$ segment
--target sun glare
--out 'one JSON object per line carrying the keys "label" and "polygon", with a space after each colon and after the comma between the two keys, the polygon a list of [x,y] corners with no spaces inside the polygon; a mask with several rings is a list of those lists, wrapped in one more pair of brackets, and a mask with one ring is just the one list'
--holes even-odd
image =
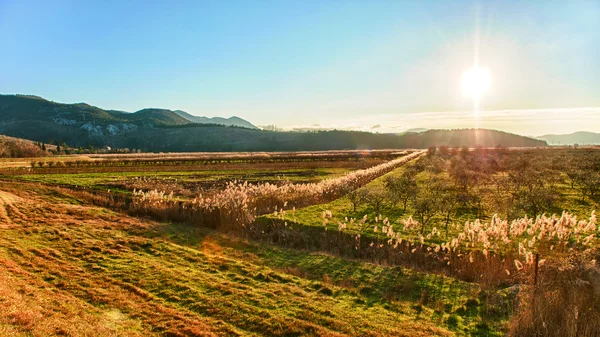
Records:
{"label": "sun glare", "polygon": [[491,78],[489,70],[485,68],[474,66],[474,67],[464,72],[462,76],[462,86],[463,92],[465,96],[473,98],[477,100],[478,99],[489,90],[491,82]]}

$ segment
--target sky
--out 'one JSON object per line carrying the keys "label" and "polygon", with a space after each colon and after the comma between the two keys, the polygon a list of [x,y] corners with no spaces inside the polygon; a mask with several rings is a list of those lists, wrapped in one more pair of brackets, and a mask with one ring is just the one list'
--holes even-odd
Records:
{"label": "sky", "polygon": [[[134,111],[149,107],[180,109],[199,116],[239,116],[257,125],[276,125],[281,128],[324,128],[355,129],[376,132],[398,132],[413,128],[449,128],[482,127],[529,135],[572,132],[580,130],[600,132],[600,1],[507,1],[387,1],[323,0],[116,1],[0,0],[0,94],[35,94],[54,101],[67,103],[84,102],[107,109]],[[461,77],[476,63],[489,70],[491,81],[489,90],[479,98],[478,108],[474,109],[473,98],[462,92]]]}

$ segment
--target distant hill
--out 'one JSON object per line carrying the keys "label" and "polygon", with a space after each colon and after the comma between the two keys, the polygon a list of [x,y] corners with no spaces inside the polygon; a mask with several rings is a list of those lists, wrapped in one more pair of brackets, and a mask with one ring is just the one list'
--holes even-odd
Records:
{"label": "distant hill", "polygon": [[426,148],[431,145],[439,146],[443,145],[451,147],[472,147],[476,146],[493,147],[500,145],[508,147],[530,147],[547,146],[545,141],[522,136],[495,130],[479,129],[459,129],[457,130],[429,130],[418,133],[407,133],[403,135],[407,147],[418,148]]}
{"label": "distant hill", "polygon": [[233,116],[229,118],[215,117],[212,118],[195,116],[188,113],[180,110],[176,110],[172,112],[174,112],[185,119],[190,121],[194,123],[203,124],[217,124],[229,126],[235,126],[244,127],[252,129],[259,129],[251,123],[243,119],[236,116]]}
{"label": "distant hill", "polygon": [[600,133],[587,132],[583,131],[573,133],[569,134],[562,134],[558,135],[554,134],[550,134],[537,137],[535,138],[547,141],[550,145],[572,145],[576,144],[585,145],[600,145]]}
{"label": "distant hill", "polygon": [[[63,142],[72,147],[86,146],[139,149],[144,151],[163,152],[204,151],[280,151],[402,148],[426,148],[431,145],[464,146],[497,146],[522,147],[545,146],[547,142],[492,130],[429,130],[421,133],[389,134],[376,134],[367,132],[330,130],[313,132],[280,132],[260,130],[255,127],[242,127],[238,125],[198,124],[189,120],[195,117],[181,111],[177,112],[165,109],[146,109],[133,113],[111,110],[106,110],[83,103],[75,104],[60,104],[34,96],[10,95],[0,95],[0,134],[46,142]],[[233,117],[228,121],[239,122],[244,120]],[[214,122],[220,120],[207,119]]]}
{"label": "distant hill", "polygon": [[430,130],[426,128],[411,128],[413,129],[409,129],[405,131],[405,132],[409,133],[407,132],[416,133],[420,133]]}

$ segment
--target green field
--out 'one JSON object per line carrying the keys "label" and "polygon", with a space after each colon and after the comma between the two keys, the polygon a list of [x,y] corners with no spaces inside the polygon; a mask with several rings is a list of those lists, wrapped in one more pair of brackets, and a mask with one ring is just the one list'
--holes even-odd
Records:
{"label": "green field", "polygon": [[[355,171],[347,167],[300,168],[277,170],[236,170],[100,172],[95,173],[6,175],[0,179],[0,313],[0,336],[92,335],[247,336],[500,336],[510,332],[518,302],[525,298],[531,278],[531,268],[518,273],[515,267],[504,267],[512,264],[512,252],[506,251],[508,261],[502,260],[501,251],[488,261],[479,257],[469,263],[465,254],[480,253],[479,247],[471,247],[463,252],[434,254],[431,248],[446,241],[444,234],[420,239],[435,227],[442,231],[446,217],[435,213],[423,229],[403,230],[403,219],[418,218],[417,193],[404,210],[402,202],[392,201],[387,193],[378,213],[367,198],[355,207],[347,195],[329,202],[307,201],[311,206],[296,209],[282,205],[247,224],[213,230],[201,227],[192,215],[187,221],[174,221],[197,191],[220,191],[228,181],[270,182],[283,186],[343,177]],[[435,154],[414,159],[372,180],[358,189],[365,191],[388,191],[389,178],[401,178],[415,170],[414,179],[419,194],[443,180],[451,186],[458,154],[445,157]],[[490,172],[487,179],[476,178],[468,190],[487,196],[456,207],[450,217],[449,237],[460,234],[465,221],[488,220],[498,210],[487,185],[512,173],[512,164],[530,153],[514,152],[504,157],[503,168],[492,172],[472,166],[471,174]],[[546,212],[568,211],[585,220],[599,204],[596,196],[580,194],[584,185],[572,187],[566,172],[547,185],[556,195]],[[109,199],[115,192],[136,201],[133,189],[149,189],[153,186],[163,192],[175,191],[176,201],[152,204],[158,211],[141,214],[127,202]],[[381,229],[391,226],[408,245],[395,253]],[[514,203],[508,214],[527,214],[528,204]],[[572,247],[577,250],[580,239],[574,236]],[[550,162],[553,153],[543,153]],[[507,190],[505,197],[518,192]],[[501,274],[502,279],[489,279]],[[275,205],[282,200],[272,198]]]}
{"label": "green field", "polygon": [[0,266],[2,279],[0,308],[7,314],[0,319],[0,333],[12,335],[86,334],[95,331],[104,334],[134,335],[149,334],[196,335],[210,333],[229,335],[346,335],[419,336],[488,333],[488,324],[479,316],[478,286],[444,277],[414,272],[400,267],[384,267],[322,254],[283,249],[184,225],[144,221],[86,204],[76,205],[63,203],[68,197],[48,188],[3,183],[2,208],[9,219],[0,230]]}
{"label": "green field", "polygon": [[33,174],[16,176],[15,179],[21,181],[85,187],[100,188],[123,185],[133,179],[144,179],[163,180],[167,182],[173,181],[180,184],[185,183],[211,183],[236,180],[240,180],[252,182],[283,182],[287,181],[296,182],[314,182],[342,175],[352,170],[343,168],[309,168],[305,169],[294,169],[274,170],[266,172],[262,170],[216,170],[171,172],[173,171],[159,171],[151,172],[143,171],[123,172],[118,174],[107,172],[68,174]]}

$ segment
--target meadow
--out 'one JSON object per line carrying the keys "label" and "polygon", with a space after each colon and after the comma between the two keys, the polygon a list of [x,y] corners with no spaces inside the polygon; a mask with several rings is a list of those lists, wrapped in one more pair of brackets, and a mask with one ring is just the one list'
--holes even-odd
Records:
{"label": "meadow", "polygon": [[598,226],[594,212],[600,203],[600,150],[590,149],[450,149],[443,147],[420,151],[343,151],[308,153],[95,155],[87,159],[42,161],[19,167],[5,165],[0,177],[0,311],[0,335],[24,335],[159,335],[182,336],[228,335],[321,336],[539,336],[596,336],[600,331],[600,284]]}

